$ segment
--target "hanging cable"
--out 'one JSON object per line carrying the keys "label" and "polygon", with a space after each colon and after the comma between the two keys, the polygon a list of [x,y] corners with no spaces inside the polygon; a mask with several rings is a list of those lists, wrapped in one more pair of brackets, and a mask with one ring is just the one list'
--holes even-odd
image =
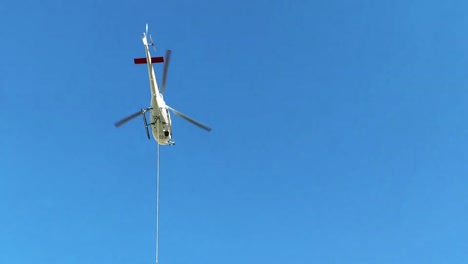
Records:
{"label": "hanging cable", "polygon": [[[159,142],[156,142],[157,146],[157,175],[156,179],[157,183],[156,198],[156,262],[154,263],[158,264],[159,262],[159,213],[159,192],[160,186],[159,182],[160,176],[160,149]],[[159,136],[159,121],[157,124],[158,129],[156,130],[158,131],[157,135]]]}

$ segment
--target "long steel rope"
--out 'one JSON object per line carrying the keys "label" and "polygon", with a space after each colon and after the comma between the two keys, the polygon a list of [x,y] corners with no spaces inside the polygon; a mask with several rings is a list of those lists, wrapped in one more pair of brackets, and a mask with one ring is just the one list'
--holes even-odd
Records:
{"label": "long steel rope", "polygon": [[[160,263],[159,262],[159,191],[160,183],[159,185],[160,179],[160,147],[158,142],[156,142],[157,146],[157,177],[156,182],[157,180],[156,200],[156,264]],[[159,124],[158,126],[158,133],[159,131]]]}

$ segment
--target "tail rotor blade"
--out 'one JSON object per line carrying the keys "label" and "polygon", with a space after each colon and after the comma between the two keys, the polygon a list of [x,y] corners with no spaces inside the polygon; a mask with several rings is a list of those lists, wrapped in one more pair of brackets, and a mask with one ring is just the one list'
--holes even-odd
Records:
{"label": "tail rotor blade", "polygon": [[166,88],[166,85],[167,73],[169,65],[171,53],[171,50],[166,50],[166,55],[164,59],[165,61],[163,71],[162,84],[161,89],[161,91],[163,94]]}
{"label": "tail rotor blade", "polygon": [[212,129],[209,127],[195,120],[180,112],[168,106],[167,107],[175,113],[173,114],[175,114],[189,122],[207,131],[211,131]]}

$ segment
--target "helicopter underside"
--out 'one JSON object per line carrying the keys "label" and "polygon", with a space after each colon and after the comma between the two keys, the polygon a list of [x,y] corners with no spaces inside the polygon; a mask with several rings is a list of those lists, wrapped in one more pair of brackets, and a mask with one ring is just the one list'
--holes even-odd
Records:
{"label": "helicopter underside", "polygon": [[173,145],[173,142],[171,141],[172,137],[172,129],[170,123],[165,120],[166,119],[159,117],[161,116],[151,114],[151,126],[153,137],[159,144],[164,145]]}

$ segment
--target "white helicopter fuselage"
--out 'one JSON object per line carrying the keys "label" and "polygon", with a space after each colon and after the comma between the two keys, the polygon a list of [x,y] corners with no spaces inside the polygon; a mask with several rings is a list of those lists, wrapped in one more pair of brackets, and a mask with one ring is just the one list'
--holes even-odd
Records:
{"label": "white helicopter fuselage", "polygon": [[163,96],[160,92],[155,74],[151,56],[149,49],[149,45],[147,41],[147,37],[145,33],[143,33],[142,41],[145,47],[146,56],[146,60],[148,68],[149,79],[150,83],[151,95],[150,108],[150,124],[153,136],[153,137],[158,143],[162,145],[166,145],[171,144],[172,134],[171,117],[166,104],[164,100]]}
{"label": "white helicopter fuselage", "polygon": [[[166,50],[166,54],[165,57],[151,57],[149,46],[155,46],[150,36],[151,44],[149,44],[147,39],[148,25],[147,25],[145,34],[143,33],[142,39],[145,49],[146,58],[134,58],[134,64],[146,64],[148,68],[148,74],[150,86],[151,99],[150,100],[150,106],[123,118],[113,124],[117,127],[119,127],[140,115],[143,117],[146,133],[149,140],[150,138],[149,128],[150,126],[153,137],[158,144],[159,145],[175,145],[175,143],[172,139],[172,127],[171,116],[169,110],[173,112],[174,114],[206,131],[211,131],[211,128],[192,118],[186,115],[166,104],[163,95],[166,88],[166,81],[167,71],[170,59],[171,49]],[[161,89],[159,88],[154,69],[153,64],[163,62],[164,62],[162,77]],[[150,112],[150,122],[148,123],[146,116],[146,112]]]}

